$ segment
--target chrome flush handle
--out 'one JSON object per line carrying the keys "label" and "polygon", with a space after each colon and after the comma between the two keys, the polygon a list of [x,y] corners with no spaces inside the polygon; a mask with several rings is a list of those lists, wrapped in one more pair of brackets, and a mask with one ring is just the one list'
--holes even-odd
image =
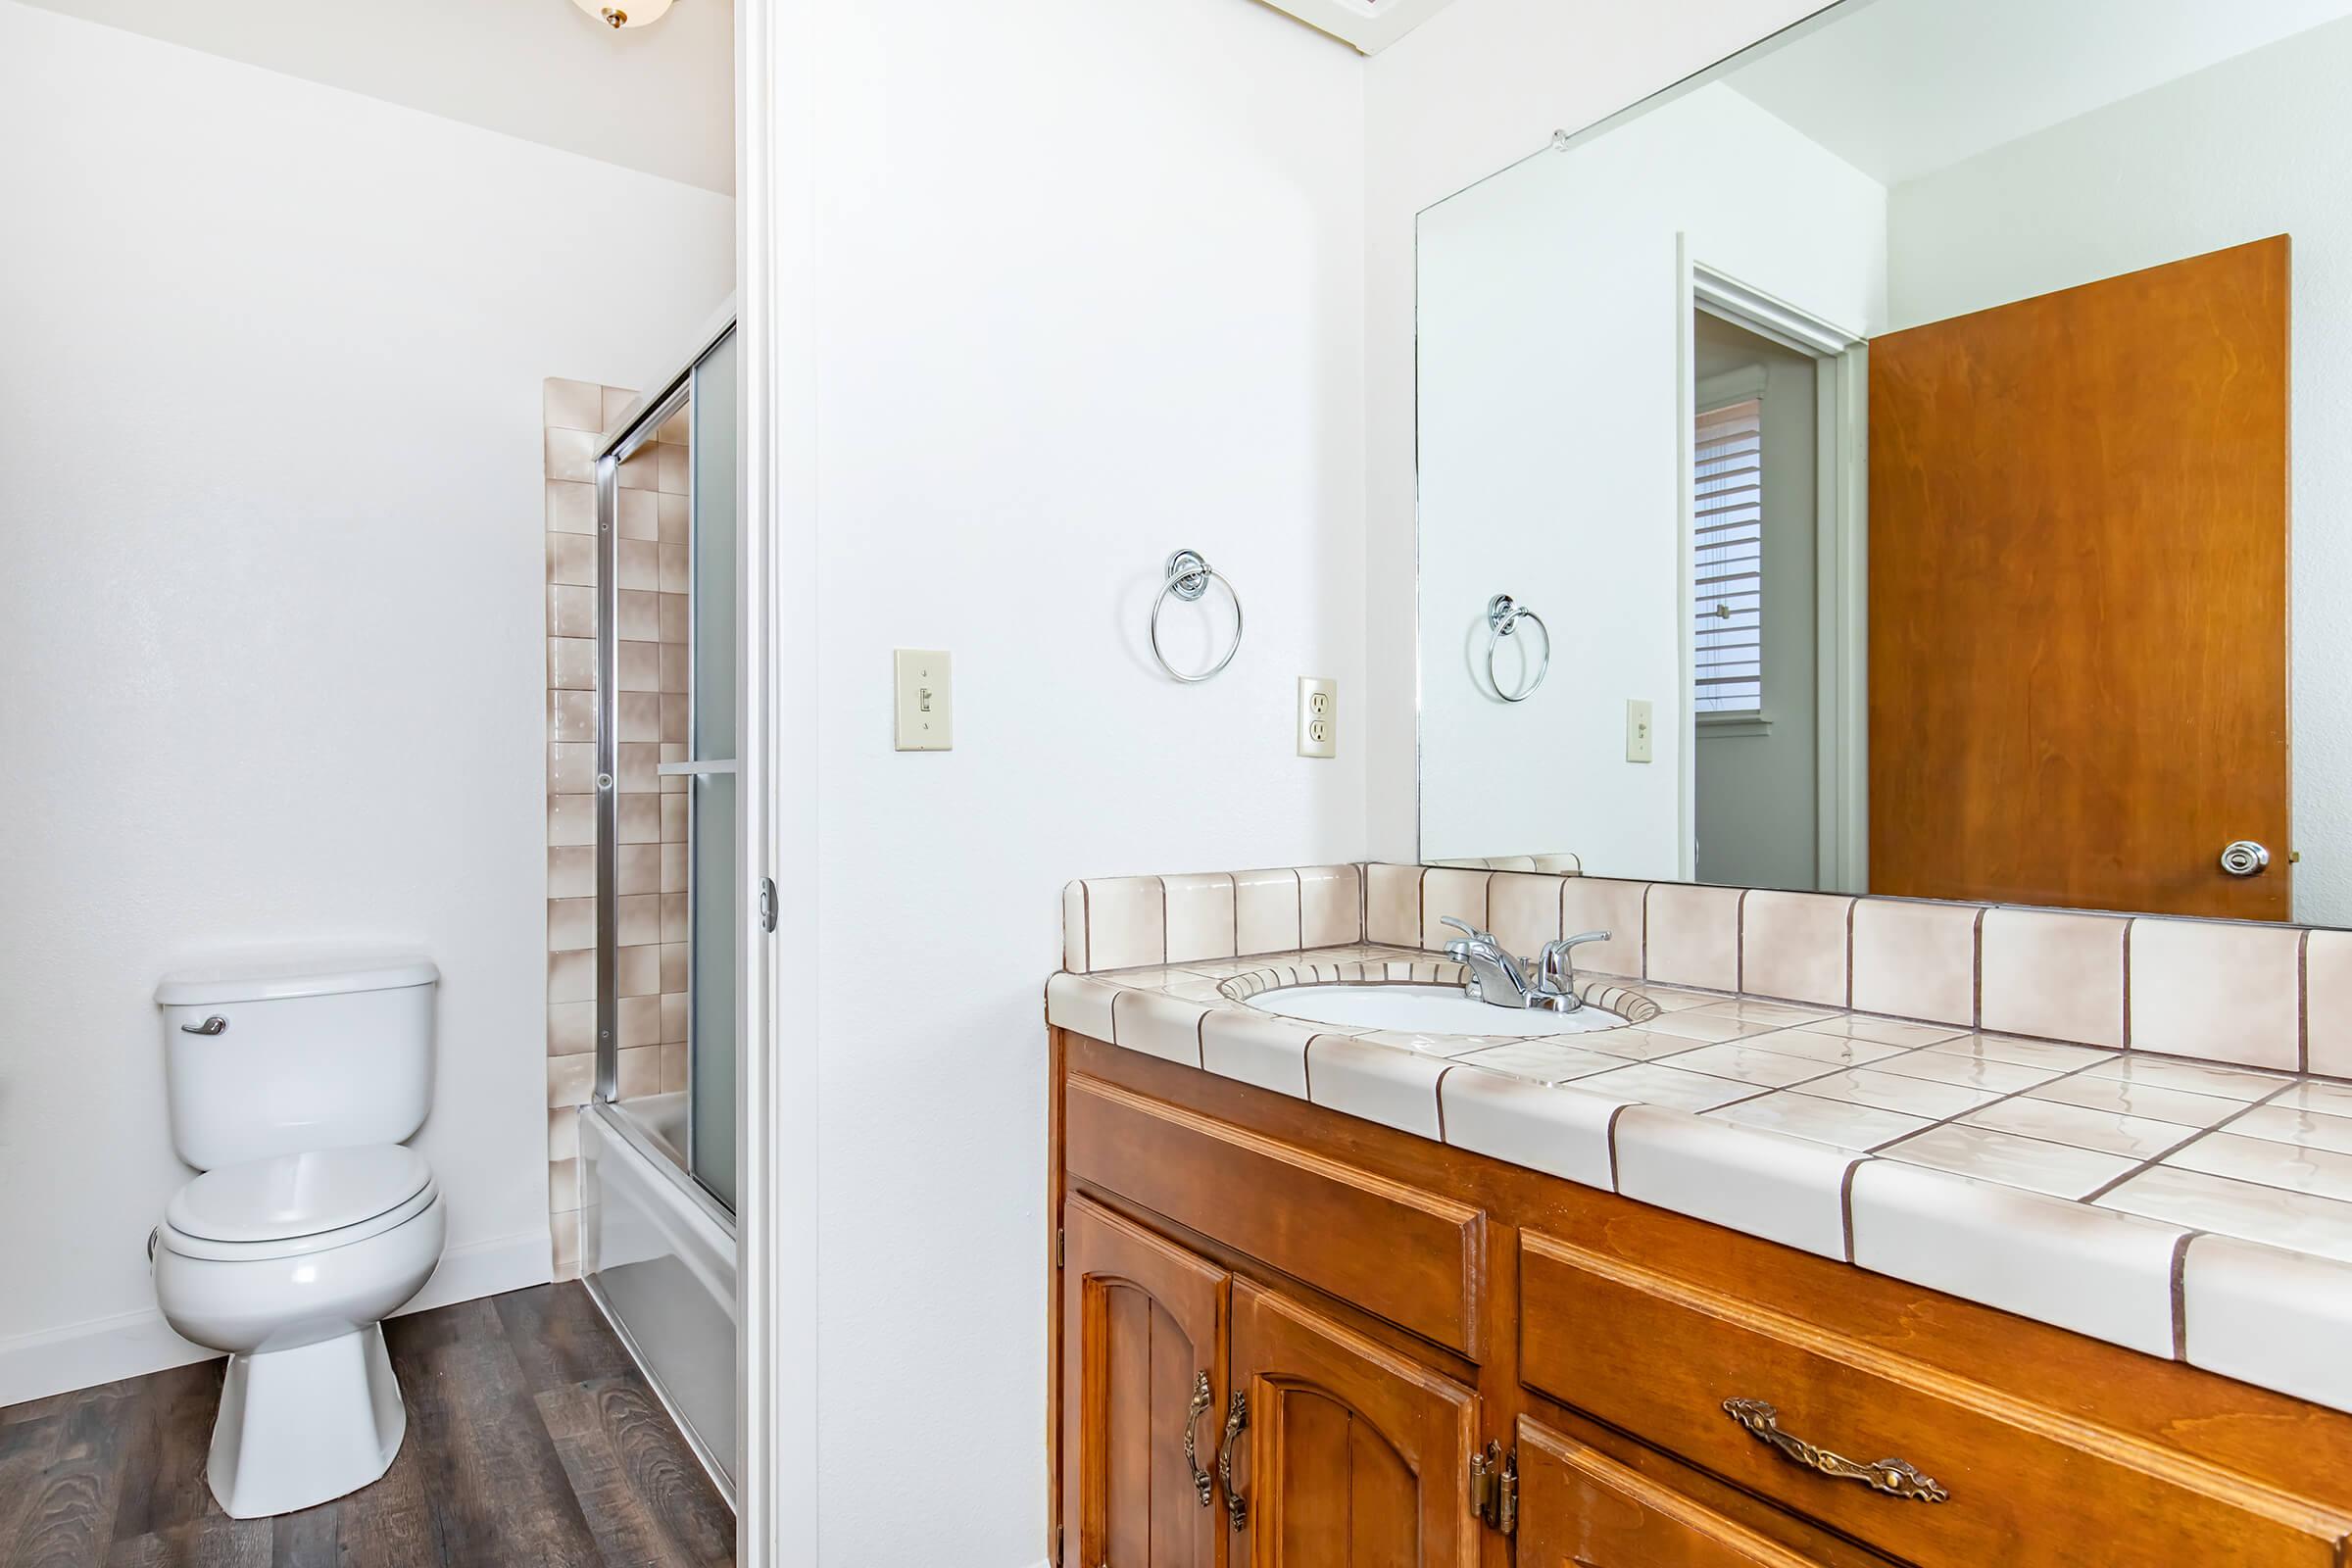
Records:
{"label": "chrome flush handle", "polygon": [[207,1017],[201,1023],[185,1024],[180,1025],[180,1031],[205,1036],[217,1036],[225,1032],[229,1025],[225,1017],[216,1014]]}

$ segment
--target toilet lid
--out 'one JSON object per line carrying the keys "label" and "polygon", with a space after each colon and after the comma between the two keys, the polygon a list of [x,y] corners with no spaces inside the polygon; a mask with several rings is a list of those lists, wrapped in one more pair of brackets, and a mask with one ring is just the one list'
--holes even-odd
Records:
{"label": "toilet lid", "polygon": [[283,1155],[216,1168],[184,1185],[168,1205],[167,1224],[185,1235],[220,1242],[247,1243],[279,1241],[334,1230],[375,1218],[415,1198],[430,1181],[430,1169],[418,1153],[400,1145],[375,1145]]}

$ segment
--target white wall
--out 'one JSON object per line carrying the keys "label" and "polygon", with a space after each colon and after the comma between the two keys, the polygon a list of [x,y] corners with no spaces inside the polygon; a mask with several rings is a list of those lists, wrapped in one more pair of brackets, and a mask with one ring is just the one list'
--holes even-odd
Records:
{"label": "white wall", "polygon": [[[1047,1092],[1042,984],[1058,959],[1059,886],[1072,876],[1297,862],[1361,853],[1361,61],[1347,48],[1249,0],[1140,8],[1078,0],[1024,0],[1008,8],[910,0],[891,7],[818,6],[804,47],[826,63],[817,88],[816,297],[816,666],[821,1007],[813,1056],[818,1100],[819,1562],[1016,1566],[1046,1556]],[[1165,555],[1189,545],[1230,575],[1249,607],[1249,640],[1224,675],[1179,687],[1148,662],[1143,627]],[[955,653],[956,745],[945,755],[892,751],[892,647],[942,647]],[[1294,680],[1301,673],[1338,678],[1343,741],[1336,761],[1294,756]]]}
{"label": "white wall", "polygon": [[[1846,327],[1866,333],[1884,315],[1885,189],[1722,84],[1715,82],[1579,146],[1541,155],[1421,215],[1418,307],[1422,832],[1428,857],[1498,856],[1570,848],[1594,874],[1646,878],[1686,875],[1681,804],[1688,719],[1679,587],[1690,321],[1677,252]],[[1554,640],[1551,675],[1527,702],[1509,706],[1484,693],[1484,606],[1494,591],[1509,591],[1544,614]],[[1625,760],[1625,705],[1630,698],[1653,703],[1654,761]]]}
{"label": "white wall", "polygon": [[1671,26],[1652,11],[1587,0],[1458,0],[1366,64],[1365,383],[1367,640],[1364,713],[1368,846],[1377,858],[1411,858],[1417,851],[1416,771],[1417,679],[1414,448],[1414,214],[1541,147],[1557,128],[1578,128],[1639,100],[1815,9],[1810,0],[1690,0],[1676,6]]}
{"label": "white wall", "polygon": [[2337,436],[2352,417],[2352,319],[2341,307],[2352,295],[2352,140],[2342,124],[2342,83],[2352,75],[2352,21],[2329,24],[1895,187],[1889,206],[1890,327],[1905,327],[2282,232],[2292,239],[2293,481],[2291,686],[2293,697],[2294,919],[2310,923],[2352,924],[2352,666],[2337,655],[2341,628],[2352,621],[2352,533],[2339,522],[2352,506],[2352,453]]}
{"label": "white wall", "polygon": [[11,237],[0,253],[0,820],[8,823],[0,952],[0,1366],[78,1366],[50,1340],[99,1323],[161,1356],[142,1247],[184,1170],[170,1150],[153,985],[161,972],[223,949],[293,940],[415,944],[440,961],[439,1084],[422,1144],[448,1198],[452,1255],[545,1276],[543,376],[617,381],[675,352],[732,280],[731,203],[722,197],[141,37],[0,0],[0,200]]}

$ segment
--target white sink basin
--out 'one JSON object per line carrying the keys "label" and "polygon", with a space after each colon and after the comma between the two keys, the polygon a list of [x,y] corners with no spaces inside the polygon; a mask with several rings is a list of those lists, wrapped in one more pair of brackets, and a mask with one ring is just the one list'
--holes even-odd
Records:
{"label": "white sink basin", "polygon": [[1259,993],[1248,999],[1250,1005],[1287,1017],[1343,1027],[1433,1034],[1528,1037],[1609,1030],[1625,1026],[1627,1019],[1589,1004],[1573,1012],[1502,1007],[1470,999],[1459,986],[1325,984],[1283,988]]}

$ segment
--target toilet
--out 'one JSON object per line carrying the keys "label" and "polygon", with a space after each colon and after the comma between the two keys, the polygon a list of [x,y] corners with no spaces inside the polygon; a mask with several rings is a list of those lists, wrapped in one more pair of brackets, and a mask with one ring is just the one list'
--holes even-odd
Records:
{"label": "toilet", "polygon": [[379,1323],[421,1290],[440,1260],[445,1233],[444,1205],[427,1162],[404,1143],[421,1126],[430,1104],[436,966],[421,956],[372,955],[224,966],[171,975],[160,983],[171,1130],[179,1157],[202,1172],[173,1195],[148,1245],[161,1315],[183,1339],[229,1354],[209,1454],[208,1483],[223,1511],[239,1519],[298,1511],[378,1480],[399,1452],[407,1420]]}

